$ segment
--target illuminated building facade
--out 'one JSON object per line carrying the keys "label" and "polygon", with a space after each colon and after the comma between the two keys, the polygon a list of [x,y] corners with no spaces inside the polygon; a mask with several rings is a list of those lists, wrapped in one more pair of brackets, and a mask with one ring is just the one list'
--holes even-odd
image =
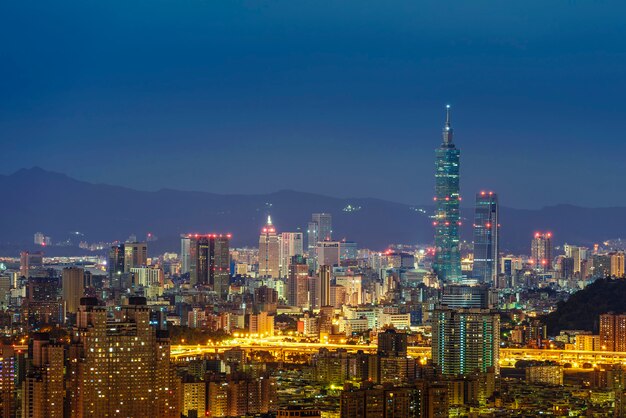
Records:
{"label": "illuminated building facade", "polygon": [[30,368],[23,384],[22,413],[23,417],[44,418],[64,418],[64,397],[65,391],[64,380],[65,350],[63,345],[50,342],[47,334],[35,334],[32,345],[33,356]]}
{"label": "illuminated building facade", "polygon": [[170,350],[169,339],[165,331],[159,331],[150,324],[150,310],[144,297],[131,297],[128,305],[115,310],[116,318],[107,318],[107,307],[99,306],[96,298],[83,298],[77,316],[77,323],[72,334],[73,338],[70,348],[68,376],[69,374],[70,415],[74,417],[100,416],[119,417],[178,417],[180,413],[178,405],[178,390],[170,365]]}
{"label": "illuminated building facade", "polygon": [[307,308],[309,303],[308,288],[309,281],[308,278],[308,265],[305,258],[301,256],[294,256],[289,266],[289,272],[287,282],[287,299],[288,305],[301,308]]}
{"label": "illuminated building facade", "polygon": [[75,314],[78,310],[80,300],[84,295],[84,269],[77,267],[68,267],[63,269],[62,274],[62,286],[63,300],[65,304],[65,309],[66,313]]}
{"label": "illuminated building facade", "polygon": [[460,224],[459,203],[461,199],[460,194],[460,180],[459,176],[460,152],[453,143],[453,130],[450,123],[450,108],[448,104],[446,121],[443,132],[443,141],[441,145],[436,151],[436,173],[435,202],[436,206],[434,223],[435,229],[435,259],[433,268],[440,280],[454,282],[462,279],[459,243],[459,230]]}
{"label": "illuminated building facade", "polygon": [[222,299],[225,299],[228,293],[230,277],[230,259],[229,250],[230,234],[194,234],[187,236],[190,238],[189,249],[189,258],[190,280],[191,285],[196,286],[206,286],[212,289],[219,294]]}
{"label": "illuminated building facade", "polygon": [[499,208],[497,195],[495,193],[482,191],[476,195],[476,202],[473,229],[474,255],[472,276],[477,279],[482,283],[491,284],[495,283],[498,275],[499,237]]}
{"label": "illuminated building facade", "polygon": [[280,241],[279,237],[276,233],[275,227],[272,223],[271,217],[269,215],[266,224],[262,229],[259,239],[259,276],[266,278],[280,278]]}
{"label": "illuminated building facade", "polygon": [[552,238],[552,233],[548,232],[544,233],[536,232],[531,244],[531,257],[530,261],[536,271],[545,272],[551,270],[552,266],[553,253]]}
{"label": "illuminated building facade", "polygon": [[303,234],[300,232],[283,232],[280,236],[280,277],[287,277],[288,273],[288,268],[292,257],[298,255],[303,255]]}
{"label": "illuminated building facade", "polygon": [[499,316],[487,309],[461,309],[439,308],[432,313],[432,356],[433,362],[441,371],[445,375],[467,375],[474,372],[486,373],[491,367],[499,374],[499,355],[500,333]]}

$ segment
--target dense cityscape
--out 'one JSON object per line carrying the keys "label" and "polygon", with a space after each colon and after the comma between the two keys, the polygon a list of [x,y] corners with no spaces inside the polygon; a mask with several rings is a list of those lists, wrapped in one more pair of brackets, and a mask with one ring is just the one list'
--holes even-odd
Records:
{"label": "dense cityscape", "polygon": [[451,110],[447,105],[441,143],[435,152],[434,243],[381,243],[378,249],[361,248],[357,242],[334,237],[332,213],[315,212],[298,231],[284,232],[268,208],[265,225],[259,225],[258,246],[233,249],[229,230],[190,231],[180,236],[180,247],[158,255],[150,250],[158,238],[148,234],[143,240],[133,235],[113,243],[79,244],[94,255],[48,257],[46,251],[61,244],[37,230],[33,243],[37,249],[2,256],[0,267],[3,342],[0,363],[0,417],[242,417],[389,417],[626,416],[626,313],[621,299],[601,296],[602,303],[567,302],[603,293],[623,296],[625,269],[624,244],[617,238],[588,247],[563,242],[549,231],[528,231],[528,253],[508,254],[501,249],[498,190],[469,191],[474,206],[473,237],[461,237],[460,151],[454,140]]}

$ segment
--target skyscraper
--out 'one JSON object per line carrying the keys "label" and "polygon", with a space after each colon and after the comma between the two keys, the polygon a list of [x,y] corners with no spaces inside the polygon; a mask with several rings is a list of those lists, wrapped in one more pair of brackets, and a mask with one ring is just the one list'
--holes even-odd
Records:
{"label": "skyscraper", "polygon": [[317,237],[317,241],[330,241],[332,238],[332,218],[331,214],[325,213],[312,213],[312,221],[317,224],[318,228],[317,229],[318,233]]}
{"label": "skyscraper", "polygon": [[436,151],[436,176],[435,198],[436,208],[434,224],[435,228],[435,259],[433,267],[439,279],[443,281],[460,281],[462,277],[461,271],[459,241],[459,228],[460,224],[459,205],[460,200],[459,173],[460,152],[453,143],[453,130],[450,123],[450,105],[446,106],[447,115],[443,133],[443,140],[441,145]]}
{"label": "skyscraper", "polygon": [[190,267],[191,263],[190,254],[191,238],[187,235],[181,235],[181,259],[180,257],[181,265],[181,274],[184,274],[190,272]]}
{"label": "skyscraper", "polygon": [[126,242],[124,245],[124,272],[129,273],[131,268],[147,266],[147,244],[138,242]]}
{"label": "skyscraper", "polygon": [[33,355],[32,362],[24,383],[23,404],[23,417],[62,418],[64,414],[64,366],[65,360],[63,344],[50,342],[47,334],[35,334],[33,339],[32,348]]}
{"label": "skyscraper", "polygon": [[289,267],[289,273],[287,281],[287,297],[289,306],[304,308],[308,306],[308,265],[305,258],[301,256],[294,256]]}
{"label": "skyscraper", "polygon": [[531,244],[531,262],[537,271],[545,272],[551,270],[552,266],[552,235],[550,232],[544,233],[536,232]]}
{"label": "skyscraper", "polygon": [[63,269],[62,274],[62,288],[63,300],[65,304],[65,309],[66,313],[73,314],[77,312],[80,304],[80,300],[84,295],[84,269],[77,267],[68,267]]}
{"label": "skyscraper", "polygon": [[478,279],[482,283],[493,284],[496,280],[498,272],[499,240],[499,208],[497,195],[492,192],[482,191],[476,195],[476,202],[474,223],[473,228],[474,248],[473,277]]}
{"label": "skyscraper", "polygon": [[229,248],[230,234],[209,234],[203,235],[195,234],[187,236],[190,238],[190,253],[189,257],[190,263],[190,283],[193,285],[209,286],[223,298],[228,294],[228,290],[230,278],[230,263]]}
{"label": "skyscraper", "polygon": [[150,309],[146,304],[145,298],[131,297],[128,306],[120,307],[116,312],[116,318],[107,318],[107,308],[98,305],[96,298],[83,298],[80,305],[69,356],[68,384],[70,415],[74,417],[100,416],[151,417],[159,416],[164,417],[179,416],[177,393],[173,386],[173,374],[170,368],[170,349],[169,338],[166,332],[157,330],[150,322]]}
{"label": "skyscraper", "polygon": [[43,268],[43,252],[34,252],[24,251],[20,253],[20,275],[27,278],[32,274],[34,270]]}
{"label": "skyscraper", "polygon": [[303,255],[303,234],[300,232],[283,232],[280,236],[280,277],[287,277],[289,264],[292,257],[298,255]]}
{"label": "skyscraper", "polygon": [[486,373],[489,368],[493,367],[497,375],[499,372],[499,351],[500,337],[499,315],[486,309],[454,309],[442,307],[434,310],[432,318],[432,356],[433,362],[441,371],[445,375],[465,375],[475,372]]}
{"label": "skyscraper", "polygon": [[280,278],[280,241],[279,237],[276,233],[276,229],[272,223],[270,215],[268,217],[266,225],[262,228],[259,240],[259,276],[269,278]]}
{"label": "skyscraper", "polygon": [[330,300],[330,293],[331,271],[332,271],[331,266],[322,265],[319,270],[320,290],[320,307],[329,306],[331,305]]}

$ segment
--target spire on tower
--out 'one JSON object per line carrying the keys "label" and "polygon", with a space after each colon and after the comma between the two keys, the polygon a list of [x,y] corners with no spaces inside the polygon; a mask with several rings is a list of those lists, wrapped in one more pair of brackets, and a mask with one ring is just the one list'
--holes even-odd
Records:
{"label": "spire on tower", "polygon": [[272,225],[271,215],[268,214],[267,223],[267,225]]}
{"label": "spire on tower", "polygon": [[446,120],[443,131],[443,145],[448,146],[453,146],[452,142],[453,130],[451,126],[451,113],[450,109],[451,107],[448,103],[446,106]]}

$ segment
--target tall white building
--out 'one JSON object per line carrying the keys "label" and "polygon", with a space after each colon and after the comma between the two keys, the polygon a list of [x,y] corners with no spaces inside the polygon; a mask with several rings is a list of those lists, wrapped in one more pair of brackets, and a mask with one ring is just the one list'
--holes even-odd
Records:
{"label": "tall white building", "polygon": [[276,234],[276,230],[271,220],[269,215],[266,224],[262,229],[259,239],[259,277],[276,278],[280,277],[280,237]]}
{"label": "tall white building", "polygon": [[303,233],[299,232],[283,232],[280,236],[280,277],[287,277],[288,273],[288,268],[290,263],[291,257],[298,255],[304,255],[303,248]]}

